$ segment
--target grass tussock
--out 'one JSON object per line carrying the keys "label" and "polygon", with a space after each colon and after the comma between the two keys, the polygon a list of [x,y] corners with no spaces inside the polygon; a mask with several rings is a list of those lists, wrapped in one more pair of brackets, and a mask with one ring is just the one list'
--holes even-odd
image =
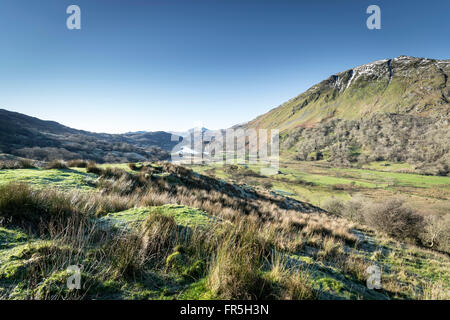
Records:
{"label": "grass tussock", "polygon": [[67,166],[71,168],[87,168],[88,164],[88,161],[79,159],[75,160],[71,160],[67,162]]}
{"label": "grass tussock", "polygon": [[73,207],[69,198],[62,193],[52,190],[41,191],[32,189],[27,184],[16,184],[12,184],[0,186],[0,216],[6,221],[13,224],[22,225],[26,225],[36,227],[39,223],[43,221],[48,223],[52,220],[59,220],[75,214],[79,213],[77,209]]}
{"label": "grass tussock", "polygon": [[35,229],[40,224],[48,227],[51,221],[64,221],[70,218],[86,216],[98,216],[110,212],[116,212],[125,210],[130,208],[130,203],[137,203],[134,197],[122,197],[115,195],[103,195],[96,193],[84,193],[75,191],[69,192],[63,192],[53,189],[33,189],[29,185],[21,183],[13,183],[0,186],[0,216],[6,224],[8,224],[31,227]]}
{"label": "grass tussock", "polygon": [[282,280],[283,286],[282,294],[279,298],[286,300],[314,300],[318,299],[319,295],[318,291],[312,286],[311,282],[311,278],[308,272],[304,271],[295,271],[290,273]]}
{"label": "grass tussock", "polygon": [[48,169],[68,169],[66,162],[59,160],[55,160],[50,162],[49,162],[46,167]]}
{"label": "grass tussock", "polygon": [[322,245],[322,249],[318,253],[318,257],[322,259],[328,259],[332,258],[337,257],[344,254],[344,246],[342,242],[332,237],[326,237],[323,241]]}
{"label": "grass tussock", "polygon": [[320,292],[313,287],[310,271],[304,267],[297,269],[288,268],[286,258],[279,254],[275,254],[272,258],[270,270],[265,277],[273,283],[272,298],[274,299],[289,300],[314,300],[319,298]]}
{"label": "grass tussock", "polygon": [[175,218],[158,213],[155,213],[146,219],[142,227],[142,247],[145,254],[148,258],[154,261],[161,261],[161,257],[166,257],[172,250],[177,242],[178,228]]}
{"label": "grass tussock", "polygon": [[271,290],[271,284],[263,277],[262,270],[267,249],[266,244],[258,235],[257,230],[251,227],[241,224],[234,230],[229,230],[219,247],[210,267],[210,272],[208,278],[208,284],[212,292],[225,299],[258,299],[267,298]]}
{"label": "grass tussock", "polygon": [[94,163],[96,162],[91,161],[87,164],[86,168],[86,172],[88,173],[92,173],[97,175],[101,175],[103,173],[103,169],[99,167]]}

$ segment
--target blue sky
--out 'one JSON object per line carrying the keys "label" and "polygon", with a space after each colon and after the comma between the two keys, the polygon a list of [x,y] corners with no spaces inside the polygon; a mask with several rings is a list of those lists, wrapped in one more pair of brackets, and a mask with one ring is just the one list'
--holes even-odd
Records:
{"label": "blue sky", "polygon": [[[0,107],[45,119],[54,120],[75,128],[101,132],[117,133],[131,131],[182,130],[202,124],[211,129],[224,128],[250,120],[291,98],[334,73],[375,60],[405,55],[445,59],[450,58],[449,23],[450,1],[319,0],[315,1],[287,0],[46,0],[37,1],[1,0],[0,8]],[[79,5],[82,12],[82,30],[66,29],[66,8],[73,3]],[[366,8],[372,4],[380,5],[382,14],[382,30],[366,29]]]}

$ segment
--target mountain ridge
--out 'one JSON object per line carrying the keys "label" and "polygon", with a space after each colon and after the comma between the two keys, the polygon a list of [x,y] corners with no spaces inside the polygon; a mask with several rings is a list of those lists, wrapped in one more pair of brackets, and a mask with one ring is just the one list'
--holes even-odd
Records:
{"label": "mountain ridge", "polygon": [[169,155],[167,151],[170,151],[177,142],[172,141],[172,134],[162,131],[150,132],[117,134],[97,133],[70,128],[54,121],[43,120],[16,112],[0,109],[0,152],[40,160],[51,160],[60,159],[69,160],[78,158],[103,162],[107,161],[118,162],[128,161],[161,160],[167,159]]}
{"label": "mountain ridge", "polygon": [[424,116],[449,115],[450,88],[448,86],[448,74],[450,74],[450,60],[442,60],[404,56],[400,56],[395,58],[379,60],[343,71],[333,75],[313,86],[304,92],[262,115],[248,122],[245,126],[256,128],[277,128],[283,131],[298,127],[311,127],[322,121],[330,118],[353,119],[361,118],[379,112],[406,113]]}
{"label": "mountain ridge", "polygon": [[448,74],[450,74],[450,60],[441,60],[400,56],[396,58],[379,60],[332,75],[299,95],[240,127],[260,129],[278,129],[280,133],[280,150],[282,158],[300,161],[313,161],[326,160],[338,167],[359,166],[378,161],[407,162],[417,174],[450,176],[450,88],[448,84]]}

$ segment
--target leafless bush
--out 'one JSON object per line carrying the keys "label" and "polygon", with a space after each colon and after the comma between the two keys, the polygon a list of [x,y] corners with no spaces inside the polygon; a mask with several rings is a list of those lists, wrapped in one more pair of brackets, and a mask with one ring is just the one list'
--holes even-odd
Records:
{"label": "leafless bush", "polygon": [[344,208],[344,204],[341,200],[334,198],[330,198],[323,204],[323,208],[329,212],[330,213],[337,216],[342,216],[342,215]]}
{"label": "leafless bush", "polygon": [[418,239],[420,233],[423,226],[423,218],[406,205],[403,199],[397,198],[392,198],[383,202],[365,206],[365,220],[369,226],[371,226],[378,230],[386,233],[389,235],[399,239]]}
{"label": "leafless bush", "polygon": [[424,245],[431,248],[436,249],[447,252],[450,252],[450,218],[448,215],[443,217],[439,217],[432,215],[424,217],[424,227],[422,232],[420,236]]}
{"label": "leafless bush", "polygon": [[358,222],[362,222],[364,219],[363,209],[365,205],[366,201],[364,199],[357,197],[355,197],[346,202],[344,208],[342,212],[342,216],[350,220],[351,221]]}

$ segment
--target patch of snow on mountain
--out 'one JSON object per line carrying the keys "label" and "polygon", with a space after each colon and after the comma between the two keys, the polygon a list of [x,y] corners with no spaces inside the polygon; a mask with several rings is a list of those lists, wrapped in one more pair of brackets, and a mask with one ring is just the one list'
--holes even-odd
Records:
{"label": "patch of snow on mountain", "polygon": [[346,87],[346,89],[348,89],[352,82],[355,81],[362,76],[374,75],[375,76],[380,77],[383,75],[384,71],[383,65],[385,65],[389,60],[387,59],[383,59],[385,60],[380,60],[367,64],[354,68],[353,71],[352,76],[349,81]]}

